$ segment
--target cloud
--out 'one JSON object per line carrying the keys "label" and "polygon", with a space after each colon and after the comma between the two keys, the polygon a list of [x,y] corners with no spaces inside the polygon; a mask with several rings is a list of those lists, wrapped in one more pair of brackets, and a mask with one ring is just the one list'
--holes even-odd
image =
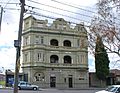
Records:
{"label": "cloud", "polygon": [[8,68],[13,69],[14,69],[15,63],[14,65],[15,61],[16,49],[14,48],[2,48],[0,51],[0,67],[5,67],[3,68],[10,69]]}
{"label": "cloud", "polygon": [[[7,10],[3,10],[6,12],[3,12],[2,22],[0,36],[0,68],[4,67],[4,69],[14,69],[16,57],[16,50],[14,46],[14,40],[18,39],[17,38],[18,32],[19,15],[18,17],[19,12],[18,11],[16,12],[17,11]],[[5,7],[9,7],[8,5]],[[6,2],[8,1],[6,0],[5,0]],[[5,6],[4,4],[3,6]]]}

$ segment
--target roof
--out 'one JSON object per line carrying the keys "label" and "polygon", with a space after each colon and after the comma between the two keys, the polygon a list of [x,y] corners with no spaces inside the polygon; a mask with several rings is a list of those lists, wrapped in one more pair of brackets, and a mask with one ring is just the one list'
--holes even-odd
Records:
{"label": "roof", "polygon": [[33,18],[35,20],[37,19],[33,16],[31,15],[24,18],[24,20],[26,20],[30,18]]}
{"label": "roof", "polygon": [[6,76],[4,74],[0,74],[0,76]]}
{"label": "roof", "polygon": [[111,71],[110,69],[110,73],[114,73],[115,75],[119,75],[120,77],[120,70],[116,69],[112,69]]}

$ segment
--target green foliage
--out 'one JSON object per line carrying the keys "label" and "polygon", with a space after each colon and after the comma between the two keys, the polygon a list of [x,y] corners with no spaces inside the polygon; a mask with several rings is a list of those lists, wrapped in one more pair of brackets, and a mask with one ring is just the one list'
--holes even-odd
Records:
{"label": "green foliage", "polygon": [[0,81],[0,85],[6,86],[5,85],[5,81]]}
{"label": "green foliage", "polygon": [[98,36],[97,38],[95,52],[95,63],[96,73],[97,77],[101,80],[105,80],[106,78],[109,74],[109,60],[108,55],[104,47],[104,45],[100,37]]}

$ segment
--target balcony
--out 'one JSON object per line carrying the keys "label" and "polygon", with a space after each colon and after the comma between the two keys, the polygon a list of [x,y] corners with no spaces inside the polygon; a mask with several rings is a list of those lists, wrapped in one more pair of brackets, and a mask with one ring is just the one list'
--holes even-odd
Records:
{"label": "balcony", "polygon": [[29,45],[23,46],[23,49],[21,50],[25,51],[23,50],[34,49],[38,48],[37,49],[39,48],[40,49],[54,51],[67,51],[65,52],[70,51],[72,52],[73,50],[73,52],[82,51],[87,51],[87,49],[83,48],[76,47],[72,47],[58,46],[46,45],[36,44],[32,44],[34,45]]}
{"label": "balcony", "polygon": [[21,64],[23,65],[23,69],[25,67],[31,67],[35,68],[33,67],[46,68],[64,68],[77,69],[88,68],[88,65],[86,64],[69,64],[65,63],[67,64],[63,63],[50,63],[36,62],[30,62],[28,63],[29,62]]}

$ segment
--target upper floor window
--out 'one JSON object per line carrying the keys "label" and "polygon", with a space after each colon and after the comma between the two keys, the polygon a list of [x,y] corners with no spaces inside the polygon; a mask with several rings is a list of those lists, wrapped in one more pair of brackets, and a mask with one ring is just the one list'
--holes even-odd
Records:
{"label": "upper floor window", "polygon": [[80,44],[80,39],[77,39],[77,45],[79,48]]}
{"label": "upper floor window", "polygon": [[59,29],[63,30],[63,26],[64,25],[60,24],[58,25]]}
{"label": "upper floor window", "polygon": [[86,57],[88,56],[82,55],[81,56],[81,63],[84,64],[86,63]]}
{"label": "upper floor window", "polygon": [[38,34],[35,38],[35,43],[38,44],[43,44],[44,42],[44,37],[42,36],[38,36]]}
{"label": "upper floor window", "polygon": [[69,40],[65,40],[64,42],[64,46],[71,47],[71,42]]}
{"label": "upper floor window", "polygon": [[28,45],[29,39],[28,37],[25,37],[25,45]]}
{"label": "upper floor window", "polygon": [[57,55],[51,55],[50,58],[50,63],[58,63],[58,59],[59,59]]}
{"label": "upper floor window", "polygon": [[64,63],[68,63],[71,64],[72,62],[71,61],[71,57],[69,56],[64,56]]}
{"label": "upper floor window", "polygon": [[52,39],[50,42],[50,45],[57,46],[58,46],[58,41],[56,39]]}
{"label": "upper floor window", "polygon": [[55,29],[57,29],[57,24],[55,24]]}
{"label": "upper floor window", "polygon": [[26,21],[24,26],[24,30],[25,29],[29,27],[29,21]]}
{"label": "upper floor window", "polygon": [[41,36],[41,44],[45,43],[44,42],[44,38],[45,37]]}
{"label": "upper floor window", "polygon": [[28,60],[28,54],[27,53],[23,56],[25,56],[25,62],[29,61]]}
{"label": "upper floor window", "polygon": [[87,43],[88,45],[87,39],[82,38],[80,43],[80,47],[83,48],[87,48]]}
{"label": "upper floor window", "polygon": [[43,62],[45,59],[45,54],[43,54]]}
{"label": "upper floor window", "polygon": [[38,44],[39,44],[39,36],[36,36],[35,39],[35,43]]}
{"label": "upper floor window", "polygon": [[38,53],[37,56],[37,60],[40,61],[41,59],[41,53]]}

